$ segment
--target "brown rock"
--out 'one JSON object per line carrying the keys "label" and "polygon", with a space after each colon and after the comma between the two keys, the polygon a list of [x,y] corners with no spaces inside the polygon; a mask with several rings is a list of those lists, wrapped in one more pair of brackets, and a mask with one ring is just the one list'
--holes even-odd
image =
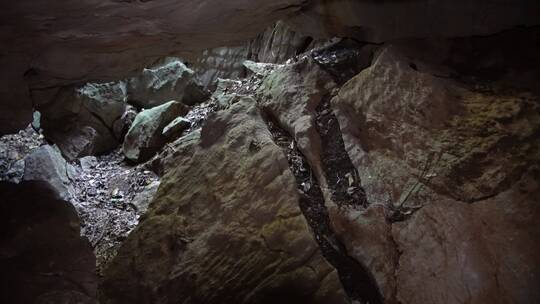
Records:
{"label": "brown rock", "polygon": [[540,283],[540,260],[538,256],[540,249],[540,231],[537,226],[537,220],[540,215],[538,200],[540,196],[538,181],[538,170],[530,175],[526,175],[515,186],[493,198],[472,204],[449,201],[439,201],[425,207],[406,222],[394,225],[393,234],[401,252],[397,274],[397,299],[404,303],[539,303],[540,293],[537,287]]}
{"label": "brown rock", "polygon": [[103,288],[105,303],[226,303],[347,303],[334,271],[323,259],[298,206],[298,198],[295,182],[281,149],[275,145],[254,101],[250,98],[244,98],[227,110],[211,115],[199,137],[186,142],[183,150],[192,152],[176,154],[174,165],[163,179],[155,200],[150,206],[147,216],[129,237],[106,272]]}

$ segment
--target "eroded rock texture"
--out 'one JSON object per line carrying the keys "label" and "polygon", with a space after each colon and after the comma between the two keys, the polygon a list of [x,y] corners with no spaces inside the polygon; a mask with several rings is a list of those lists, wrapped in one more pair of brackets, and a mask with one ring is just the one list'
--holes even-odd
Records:
{"label": "eroded rock texture", "polygon": [[42,304],[63,303],[97,303],[97,277],[95,271],[95,258],[90,245],[87,240],[80,237],[79,221],[73,206],[59,198],[55,192],[44,183],[34,182],[25,182],[18,184],[0,182],[0,192],[2,200],[0,204],[1,229],[0,240],[0,265],[2,270],[0,274],[0,299],[2,303],[38,303]]}
{"label": "eroded rock texture", "polygon": [[246,97],[226,110],[213,115],[203,128],[200,137],[185,144],[182,153],[178,153],[174,160],[176,164],[165,177],[145,219],[130,236],[107,271],[103,289],[105,303],[276,303],[347,303],[335,272],[322,257],[299,207],[294,177],[280,148],[276,146],[254,100]]}
{"label": "eroded rock texture", "polygon": [[252,38],[278,19],[287,17],[297,30],[307,36],[338,36],[353,37],[363,41],[380,42],[392,39],[415,37],[444,37],[488,34],[520,25],[530,26],[538,23],[538,3],[534,0],[521,0],[517,4],[492,0],[476,1],[433,1],[422,0],[381,2],[373,1],[323,0],[306,1],[298,0],[221,1],[217,0],[193,1],[107,1],[103,3],[90,0],[76,1],[37,1],[25,0],[15,2],[3,1],[0,7],[0,17],[3,22],[0,34],[0,40],[5,47],[0,60],[3,69],[1,75],[0,129],[3,134],[24,128],[31,119],[32,101],[30,91],[91,81],[104,81],[120,79],[154,63],[159,57],[170,55],[189,55],[204,49],[226,45],[240,45],[247,39]]}
{"label": "eroded rock texture", "polygon": [[133,232],[106,273],[103,301],[114,303],[129,301],[168,303],[178,298],[185,303],[207,302],[263,303],[267,301],[333,303],[333,296],[364,303],[538,303],[539,249],[540,233],[534,222],[540,215],[538,204],[540,112],[538,86],[537,29],[525,29],[482,38],[403,40],[378,46],[345,40],[300,56],[297,62],[272,65],[249,63],[256,72],[244,81],[221,81],[211,101],[215,105],[201,131],[196,131],[177,140],[161,162],[165,176],[157,195],[140,227]]}

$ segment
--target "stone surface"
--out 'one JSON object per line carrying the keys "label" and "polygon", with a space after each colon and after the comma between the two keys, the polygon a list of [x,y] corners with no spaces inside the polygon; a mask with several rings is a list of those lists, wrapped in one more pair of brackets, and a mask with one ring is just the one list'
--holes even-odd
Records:
{"label": "stone surface", "polygon": [[24,159],[25,165],[23,180],[26,181],[40,181],[49,184],[58,194],[64,200],[69,201],[73,194],[73,190],[71,183],[73,168],[62,156],[57,147],[46,145],[35,150]]}
{"label": "stone surface", "polygon": [[298,31],[314,37],[332,37],[336,36],[354,38],[360,41],[379,42],[407,38],[430,37],[452,37],[482,35],[491,34],[520,25],[529,26],[538,24],[537,12],[539,8],[538,2],[533,0],[527,0],[516,2],[511,4],[492,0],[477,1],[473,2],[465,0],[452,1],[448,0],[432,2],[428,0],[398,1],[391,1],[385,2],[362,0],[320,0],[309,2],[305,9],[287,21]]}
{"label": "stone surface", "polygon": [[321,140],[315,126],[316,109],[328,92],[336,86],[329,75],[322,70],[313,60],[306,58],[297,63],[292,65],[279,66],[264,79],[257,93],[261,96],[261,104],[279,124],[286,131],[293,136],[300,150],[308,160],[318,176],[322,179],[321,184],[325,187],[324,175],[321,170]]}
{"label": "stone surface", "polygon": [[540,248],[540,231],[537,226],[537,220],[540,215],[539,194],[539,171],[536,167],[531,174],[527,174],[510,189],[494,197],[472,204],[442,200],[425,207],[412,217],[410,221],[394,225],[393,230],[398,247],[402,253],[397,273],[398,299],[403,303],[535,303],[540,302],[540,292],[537,287],[540,283],[540,262],[538,255]]}
{"label": "stone surface", "polygon": [[23,182],[19,185],[0,181],[0,194],[2,198],[0,205],[0,224],[2,233],[0,239],[0,302],[5,303],[21,304],[26,303],[68,303],[95,304],[97,293],[97,277],[95,271],[95,260],[90,243],[79,236],[79,220],[73,207],[68,203],[60,199],[53,190],[43,183],[35,182]]}
{"label": "stone surface", "polygon": [[183,117],[178,117],[166,126],[163,129],[162,133],[169,141],[173,141],[178,137],[186,130],[191,127],[191,121]]}
{"label": "stone surface", "polygon": [[226,45],[239,45],[244,41],[255,36],[278,19],[291,16],[290,21],[307,36],[321,35],[354,37],[362,41],[384,41],[397,38],[435,36],[441,37],[489,34],[519,25],[538,25],[538,3],[534,0],[522,0],[513,4],[492,0],[472,2],[464,0],[431,2],[424,0],[378,3],[371,1],[329,0],[310,1],[294,0],[223,1],[213,0],[200,1],[195,5],[189,1],[168,1],[164,3],[152,1],[112,1],[105,4],[89,0],[56,2],[25,0],[16,2],[5,1],[0,5],[1,18],[4,22],[0,36],[0,42],[7,47],[1,62],[3,67],[0,79],[3,83],[0,121],[2,133],[25,127],[31,121],[32,101],[29,91],[90,81],[108,81],[122,78],[152,64],[159,57],[171,55],[189,55],[199,50]]}
{"label": "stone surface", "polygon": [[132,204],[136,207],[138,212],[141,214],[145,214],[147,211],[149,206],[158,190],[160,183],[159,181],[154,181],[143,189],[142,192],[138,193],[134,198],[132,202]]}
{"label": "stone surface", "polygon": [[129,102],[138,107],[147,109],[161,105],[172,100],[176,100],[188,105],[192,105],[200,103],[206,100],[209,95],[195,77],[195,72],[190,69],[177,58],[170,58],[163,64],[158,65],[151,68],[145,68],[140,75],[129,80],[127,88],[129,96]]}
{"label": "stone surface", "polygon": [[89,0],[79,2],[63,1],[54,3],[29,1],[13,3],[2,2],[0,9],[3,24],[0,35],[1,44],[9,47],[1,58],[3,69],[0,78],[3,82],[0,121],[1,134],[23,128],[31,121],[32,99],[28,91],[89,81],[110,81],[124,78],[155,62],[158,58],[169,55],[187,55],[191,52],[226,44],[233,45],[255,36],[276,20],[299,9],[300,0],[241,2],[233,1],[226,2],[211,0],[194,3],[171,1],[165,3],[112,1],[105,4]]}
{"label": "stone surface", "polygon": [[146,217],[129,237],[106,272],[101,303],[177,303],[180,298],[183,303],[319,303],[347,303],[335,272],[323,259],[298,206],[298,198],[294,177],[289,171],[287,161],[280,148],[275,145],[253,99],[244,98],[226,110],[212,114],[202,130],[200,137],[184,142],[187,153],[180,153],[175,156],[175,167],[170,169],[164,178]]}
{"label": "stone surface", "polygon": [[121,81],[120,82],[104,83],[89,83],[77,89],[77,96],[81,101],[82,106],[86,108],[89,112],[98,117],[107,128],[111,128],[116,120],[126,111],[127,93],[127,86],[125,82]]}
{"label": "stone surface", "polygon": [[140,112],[136,117],[132,125],[125,138],[122,149],[125,156],[130,160],[136,162],[144,161],[149,159],[162,148],[168,139],[162,133],[164,128],[171,122],[178,117],[184,115],[188,112],[189,108],[180,102],[176,101],[171,101],[162,105]]}
{"label": "stone surface", "polygon": [[[486,38],[464,38],[446,41],[412,41],[388,44],[378,51],[371,65],[344,85],[332,102],[343,136],[345,147],[358,172],[368,200],[373,205],[364,211],[335,209],[331,211],[334,226],[352,255],[370,268],[388,303],[536,303],[539,296],[534,286],[538,277],[538,259],[534,257],[539,230],[532,223],[538,215],[537,205],[540,121],[538,92],[534,84],[538,62],[533,55],[535,48],[516,37],[530,37],[528,33],[519,31]],[[529,45],[522,48],[508,48],[505,43],[510,34],[517,45]],[[481,52],[485,60],[471,60],[476,52]]]}
{"label": "stone surface", "polygon": [[138,113],[134,107],[130,105],[128,105],[125,111],[120,118],[115,121],[113,125],[113,131],[114,135],[119,141],[123,141],[124,138],[136,117]]}
{"label": "stone surface", "polygon": [[32,127],[29,126],[25,129],[20,131],[16,134],[7,135],[0,137],[0,181],[9,181],[17,183],[21,181],[24,174],[24,157],[41,146],[44,142],[43,137],[35,131]]}
{"label": "stone surface", "polygon": [[127,106],[126,102],[127,98],[125,83],[121,82],[113,82],[111,83],[91,83],[78,87],[67,87],[59,90],[49,89],[50,93],[35,94],[35,98],[41,101],[36,105],[42,115],[42,126],[45,137],[57,145],[67,159],[72,160],[77,158],[111,151],[119,144],[118,139],[113,131],[114,123],[124,114]]}

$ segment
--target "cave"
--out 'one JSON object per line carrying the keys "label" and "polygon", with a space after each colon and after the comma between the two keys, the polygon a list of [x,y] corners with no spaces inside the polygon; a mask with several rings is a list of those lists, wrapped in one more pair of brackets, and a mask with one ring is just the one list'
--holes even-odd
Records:
{"label": "cave", "polygon": [[451,1],[287,0],[217,1],[22,0],[0,2],[0,64],[0,297],[0,303],[13,304],[204,304],[268,304],[272,303],[355,304],[533,304],[540,303],[540,55],[540,4],[537,0],[495,1]]}

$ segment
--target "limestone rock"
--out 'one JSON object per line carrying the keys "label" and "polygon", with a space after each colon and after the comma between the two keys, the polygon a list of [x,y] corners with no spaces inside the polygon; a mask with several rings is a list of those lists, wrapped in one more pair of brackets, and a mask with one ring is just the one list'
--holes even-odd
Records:
{"label": "limestone rock", "polygon": [[[539,234],[531,223],[538,216],[537,199],[537,165],[540,161],[538,96],[528,79],[537,66],[537,61],[527,59],[528,64],[523,64],[521,58],[529,58],[527,51],[505,48],[503,35],[488,38],[462,39],[459,47],[452,41],[403,42],[385,45],[376,55],[371,66],[347,82],[332,101],[347,151],[358,172],[368,200],[373,205],[364,211],[332,209],[331,215],[335,227],[351,254],[371,269],[388,303],[487,303],[534,303],[538,297],[536,290],[527,284],[537,284],[538,263],[533,256]],[[482,50],[485,57],[514,57],[503,62],[488,60],[489,64],[469,60],[471,51]],[[461,63],[467,61],[466,69]]]}
{"label": "limestone rock", "polygon": [[316,109],[329,92],[336,85],[330,76],[325,72],[311,59],[306,58],[292,65],[277,66],[267,77],[263,78],[262,84],[258,90],[261,99],[260,103],[273,119],[277,121],[280,126],[293,136],[300,150],[305,155],[324,188],[326,184],[321,167],[321,139],[316,129],[315,123]]}
{"label": "limestone rock", "polygon": [[448,0],[433,2],[426,0],[379,2],[363,0],[321,0],[311,2],[301,13],[287,20],[295,30],[314,37],[351,37],[360,41],[381,42],[398,39],[413,38],[453,37],[483,35],[499,32],[505,29],[513,28],[513,24],[534,25],[539,23],[535,12],[538,8],[538,3],[533,0],[524,0],[511,6],[495,1],[483,1],[472,3],[466,0],[452,1]]}
{"label": "limestone rock", "polygon": [[118,145],[118,140],[113,131],[113,127],[116,120],[120,119],[126,110],[126,90],[124,82],[113,82],[111,83],[89,83],[81,87],[69,87],[58,90],[48,97],[44,94],[40,96],[41,101],[37,106],[42,115],[42,127],[46,138],[56,144],[60,149],[65,157],[70,160],[90,155],[94,155],[110,151]]}
{"label": "limestone rock", "polygon": [[130,105],[129,104],[126,108],[125,112],[123,113],[121,117],[116,120],[113,125],[113,131],[114,135],[119,141],[123,141],[124,138],[136,117],[138,113],[134,107]]}
{"label": "limestone rock", "polygon": [[249,70],[250,72],[260,76],[265,76],[269,74],[275,67],[276,65],[268,63],[256,62],[250,60],[246,60],[243,64],[245,68]]}
{"label": "limestone rock", "polygon": [[209,95],[198,82],[195,77],[195,73],[178,59],[172,59],[162,65],[159,65],[152,68],[145,68],[140,75],[129,80],[128,85],[128,91],[130,103],[141,108],[152,108],[163,104],[171,100],[177,100],[187,105],[192,105],[200,103],[206,100]]}
{"label": "limestone rock", "polygon": [[99,118],[107,128],[112,128],[115,121],[126,111],[127,93],[126,83],[122,82],[102,83],[88,83],[77,90],[77,97],[81,99],[82,106],[86,108],[91,113]]}
{"label": "limestone rock", "polygon": [[124,140],[123,147],[124,155],[130,160],[136,162],[144,161],[149,159],[162,148],[168,139],[162,133],[164,128],[172,121],[179,116],[185,115],[190,108],[178,101],[171,101],[160,106],[145,110],[139,113],[136,117]]}
{"label": "limestone rock", "polygon": [[244,41],[255,36],[277,20],[289,16],[297,31],[307,36],[340,36],[353,37],[361,41],[379,42],[398,38],[431,36],[446,37],[489,34],[520,25],[530,26],[538,24],[538,2],[534,0],[522,0],[513,5],[493,0],[474,2],[464,0],[431,2],[422,0],[376,3],[372,1],[324,0],[315,1],[291,0],[226,1],[204,0],[193,6],[188,0],[163,3],[154,1],[113,1],[103,6],[90,0],[76,1],[63,1],[57,5],[44,2],[37,4],[31,0],[14,2],[5,1],[0,5],[1,18],[6,26],[0,37],[1,42],[6,48],[0,63],[3,67],[0,80],[4,85],[1,92],[0,127],[2,133],[24,127],[31,121],[32,101],[29,91],[96,80],[106,81],[124,78],[151,64],[159,57],[171,55],[189,55],[196,51],[224,45],[239,45]]}
{"label": "limestone rock", "polygon": [[540,292],[537,287],[540,283],[540,261],[537,256],[540,249],[540,231],[536,225],[540,212],[538,200],[540,194],[538,180],[538,167],[531,174],[527,174],[512,188],[494,197],[472,204],[453,201],[438,201],[420,210],[409,221],[393,225],[393,234],[400,251],[399,267],[397,271],[397,297],[403,303],[535,303],[540,301]]}
{"label": "limestone rock", "polygon": [[137,210],[140,214],[144,214],[147,212],[149,205],[154,197],[159,187],[160,183],[159,181],[155,181],[150,184],[151,185],[146,186],[144,190],[138,194],[137,195],[133,200],[132,203],[137,209]]}
{"label": "limestone rock", "polygon": [[50,304],[55,303],[68,303],[97,304],[97,277],[95,271],[95,260],[90,243],[79,235],[79,220],[72,205],[58,197],[54,190],[41,182],[23,182],[19,184],[0,182],[0,219],[2,235],[0,242],[0,302],[17,304],[30,303]]}
{"label": "limestone rock", "polygon": [[57,147],[46,145],[35,150],[23,160],[25,161],[23,181],[40,181],[49,184],[58,194],[63,200],[69,200],[73,191],[70,178],[72,178],[73,167],[65,161]]}
{"label": "limestone rock", "polygon": [[249,49],[244,45],[240,46],[221,47],[205,50],[196,55],[193,61],[193,68],[196,73],[197,77],[201,82],[205,88],[214,89],[217,83],[220,78],[236,79],[247,76],[242,62],[249,58]]}
{"label": "limestone rock", "polygon": [[188,120],[182,117],[178,117],[170,123],[165,127],[163,129],[162,134],[170,141],[172,141],[182,134],[182,132],[189,128],[191,126],[191,122]]}
{"label": "limestone rock", "polygon": [[289,169],[287,161],[280,148],[274,144],[254,100],[244,98],[226,110],[213,114],[204,126],[200,137],[185,143],[193,153],[180,153],[174,156],[174,167],[169,169],[145,218],[124,244],[105,274],[103,303],[177,303],[180,298],[183,303],[305,303],[347,303],[335,273],[323,259],[298,206],[298,197],[294,178]]}

